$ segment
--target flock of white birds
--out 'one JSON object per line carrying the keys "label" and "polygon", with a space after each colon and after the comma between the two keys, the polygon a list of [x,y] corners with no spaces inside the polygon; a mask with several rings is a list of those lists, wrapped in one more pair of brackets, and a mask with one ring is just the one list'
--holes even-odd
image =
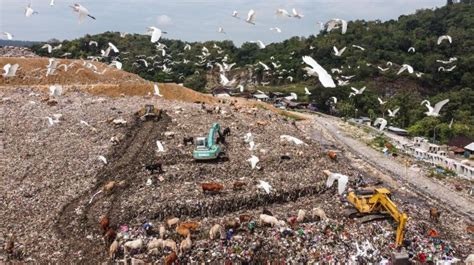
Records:
{"label": "flock of white birds", "polygon": [[[155,71],[156,66],[166,73],[171,73],[173,70],[171,66],[179,62],[172,60],[171,56],[166,52],[167,46],[159,42],[165,32],[154,26],[148,26],[146,33],[150,36],[150,40],[163,57],[161,61],[155,60],[158,56],[137,55],[132,66],[137,67],[144,67],[151,71]],[[303,68],[306,72],[305,77],[317,77],[322,86],[328,88],[336,88],[336,83],[331,74],[340,75],[335,78],[338,86],[348,86],[350,81],[355,76],[345,76],[340,74],[344,73],[344,66],[331,69],[330,73],[310,56],[302,56],[302,64],[308,65]],[[228,76],[236,63],[230,63],[227,55],[223,55],[220,62],[211,62],[208,58],[211,54],[208,47],[203,46],[195,63],[185,59],[178,63],[192,63],[212,69],[216,65],[219,69],[220,83],[226,87],[236,87],[243,93],[247,84],[240,83],[234,78]],[[118,54],[127,54],[127,52],[121,52],[113,43],[109,42],[105,48],[100,50],[100,55],[87,57],[91,61],[96,61],[114,56],[110,66],[121,70],[123,60],[129,60],[129,58],[119,58]],[[283,79],[283,73],[287,74],[285,79],[292,83],[294,78],[290,75],[295,69],[281,69],[281,64],[271,56],[271,66],[260,61],[254,65],[249,66],[250,70],[258,68],[267,73],[273,71],[279,74],[278,78]],[[348,27],[348,21],[336,18],[321,24],[321,29],[329,32],[340,29],[341,34],[346,34]],[[96,18],[90,14],[89,10],[81,4],[76,3],[70,7],[78,15],[79,23],[83,23],[88,18],[95,20]],[[425,114],[429,116],[438,117],[441,109],[450,99],[446,99],[432,106],[426,99],[422,103],[428,110]],[[257,25],[257,13],[254,9],[250,9],[245,18],[241,18],[238,11],[234,11],[230,16],[252,25]],[[279,7],[275,13],[278,17],[286,17],[300,19],[306,17],[295,8],[290,11]],[[457,66],[452,64],[458,60],[455,56],[446,60],[437,60],[437,63],[444,64],[438,68],[438,72],[453,72]],[[66,70],[72,65],[60,64],[58,60],[51,58],[47,67],[46,76],[53,75],[57,67],[62,67]],[[16,71],[20,68],[18,64],[6,64],[3,68],[3,77],[8,78],[15,77]],[[405,72],[421,77],[423,73],[415,71],[411,65],[403,64],[398,68],[397,76]],[[358,88],[350,87],[349,98],[362,95],[367,87]],[[437,45],[451,44],[453,40],[449,35],[438,36]],[[378,65],[377,68],[383,73],[392,69],[397,66],[391,62],[386,62],[385,66]],[[333,48],[334,56],[339,57],[348,52],[347,47],[339,48],[335,46]],[[107,69],[99,73],[94,63],[83,61],[84,66],[98,74],[103,74]],[[39,13],[35,11],[30,3],[25,9],[25,17],[30,17]],[[41,47],[49,53],[61,49],[62,45],[54,46],[47,44]],[[380,124],[379,130],[383,130],[388,122],[383,118],[378,118],[375,124]],[[249,41],[254,43],[261,49],[266,49],[266,45],[262,40]],[[158,85],[154,83],[152,93],[156,96],[161,96]],[[400,108],[393,110],[387,110],[390,118],[395,118]],[[350,48],[366,51],[368,49],[353,43]],[[290,93],[287,100],[297,100],[297,93]],[[15,36],[8,32],[3,32],[3,36],[10,40]],[[225,52],[215,44],[212,48],[217,50],[218,55]],[[98,41],[91,40],[88,45],[98,47]],[[281,30],[279,27],[273,27],[269,29],[280,34]],[[187,43],[183,52],[190,51],[193,47]],[[416,53],[416,47],[410,47],[407,53]],[[218,27],[218,33],[227,34],[223,27]],[[331,97],[330,103],[337,104],[337,97]],[[379,102],[382,106],[388,102],[379,97]],[[311,95],[309,89],[305,87],[305,95]],[[64,53],[61,57],[68,57],[71,53]],[[184,80],[184,75],[180,73],[179,78]],[[51,0],[49,5],[54,6],[55,2]],[[128,33],[121,33],[121,37],[125,37]],[[293,59],[294,52],[292,52],[289,59]],[[269,84],[262,81],[260,85]],[[310,47],[311,51],[316,47]],[[260,91],[257,93],[265,93]]]}

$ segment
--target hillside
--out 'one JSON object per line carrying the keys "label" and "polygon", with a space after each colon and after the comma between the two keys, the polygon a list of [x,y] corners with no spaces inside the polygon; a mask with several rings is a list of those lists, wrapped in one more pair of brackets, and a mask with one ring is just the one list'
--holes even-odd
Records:
{"label": "hillside", "polygon": [[[13,64],[18,63],[21,67],[15,78],[4,78],[0,79],[0,86],[15,87],[21,86],[38,87],[44,90],[48,89],[50,85],[61,85],[67,89],[78,90],[97,95],[103,95],[115,97],[123,95],[130,96],[146,96],[153,93],[153,83],[143,79],[135,74],[133,74],[110,67],[100,62],[89,62],[97,67],[97,73],[88,68],[83,65],[84,61],[68,59],[60,59],[58,65],[68,65],[67,71],[65,67],[59,67],[54,75],[46,76],[45,74],[48,63],[48,58],[4,58],[0,57],[0,65],[4,65],[8,63]],[[160,92],[165,99],[187,102],[203,102],[210,103],[216,101],[211,97],[176,84],[170,83],[168,84],[159,84]]]}
{"label": "hillside", "polygon": [[[390,121],[395,126],[410,128],[412,133],[432,136],[432,125],[446,127],[454,119],[454,129],[444,130],[441,140],[460,134],[474,135],[474,113],[472,85],[474,81],[474,4],[459,3],[432,10],[418,10],[415,14],[400,16],[398,20],[385,21],[349,21],[347,33],[342,35],[338,29],[331,32],[320,32],[317,36],[295,37],[280,43],[269,44],[265,49],[259,49],[256,43],[246,43],[237,48],[231,41],[191,43],[191,50],[185,50],[185,41],[161,39],[162,46],[158,47],[150,43],[148,36],[131,34],[122,38],[119,33],[110,32],[63,42],[61,48],[49,55],[39,44],[32,47],[38,54],[46,56],[59,56],[67,51],[75,58],[97,57],[105,62],[119,60],[124,63],[124,69],[153,81],[182,83],[186,86],[201,91],[211,88],[219,81],[218,63],[237,63],[227,77],[234,77],[249,89],[260,88],[261,84],[268,82],[270,86],[285,86],[295,84],[298,95],[303,97],[302,88],[306,85],[313,94],[307,100],[315,103],[323,111],[329,111],[328,99],[334,95],[339,99],[335,114],[342,116],[366,115],[373,118],[383,116],[387,109],[400,108],[399,115]],[[313,56],[326,70],[334,69],[333,78],[343,81],[349,76],[354,76],[345,84],[333,89],[322,88],[317,79],[306,75],[300,60],[303,55]],[[450,101],[444,109],[446,114],[434,121],[424,117],[425,107],[419,104],[424,98],[434,102],[449,97]],[[122,51],[118,54],[111,53],[109,57],[101,58],[101,50],[106,50],[108,42],[112,42]],[[358,88],[367,87],[366,93],[355,99],[348,99],[351,86]],[[412,65],[416,73],[396,75],[402,64]],[[446,41],[437,46],[437,38],[442,35],[450,35],[454,41],[451,45]],[[333,46],[347,49],[340,57],[336,57],[332,52]],[[378,105],[377,96],[389,102],[383,107]],[[270,66],[270,70],[265,72],[258,62],[262,62]],[[441,72],[439,67],[450,68],[456,66],[452,72]],[[441,63],[436,60],[448,61],[451,57],[457,59],[446,64]],[[93,40],[98,42],[97,47],[88,43]],[[408,52],[409,47],[414,47],[416,52]],[[209,54],[203,55],[204,47],[208,50]],[[361,46],[364,50],[352,46]],[[388,62],[394,63],[390,68]],[[166,54],[162,53],[163,46]]]}

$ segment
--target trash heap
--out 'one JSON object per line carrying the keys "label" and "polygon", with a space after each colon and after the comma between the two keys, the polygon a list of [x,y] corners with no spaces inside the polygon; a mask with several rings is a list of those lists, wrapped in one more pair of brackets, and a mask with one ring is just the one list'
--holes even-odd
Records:
{"label": "trash heap", "polygon": [[[356,188],[361,175],[367,184],[377,181],[351,167],[342,154],[332,159],[315,139],[311,139],[298,128],[298,123],[264,109],[241,106],[230,101],[219,105],[206,105],[168,101],[153,97],[97,98],[72,89],[55,98],[42,91],[29,88],[14,88],[0,92],[0,111],[6,113],[1,133],[4,139],[2,152],[8,157],[0,190],[5,206],[0,211],[0,243],[15,241],[11,253],[0,252],[1,260],[16,260],[36,262],[100,262],[112,258],[115,262],[132,259],[145,261],[214,262],[278,261],[289,262],[381,262],[389,259],[394,249],[394,223],[389,220],[361,224],[343,214],[348,209],[353,209],[334,187],[327,188],[323,169],[349,176],[349,189]],[[429,220],[429,205],[423,200],[415,200],[402,192],[395,192],[394,199],[398,206],[409,215],[406,249],[413,261],[463,258],[472,252],[472,234],[467,234],[465,222],[446,213],[438,223]],[[206,136],[214,121],[231,130],[223,145],[228,159],[201,163],[194,161],[192,154],[195,146],[184,143],[184,138]],[[146,104],[152,104],[163,111],[159,121],[142,121],[134,114]],[[99,219],[106,215],[110,221],[104,229],[99,226]],[[214,184],[215,191],[203,191],[203,183]],[[260,160],[253,169],[248,159],[257,156]],[[249,132],[252,136],[253,147],[243,139]],[[261,213],[266,219],[278,221],[270,225],[262,222]],[[210,228],[216,225],[221,228],[214,230],[214,239],[210,239]],[[261,180],[271,186],[269,193],[262,188]],[[282,135],[292,136],[304,142],[292,141]],[[163,152],[158,150],[157,140],[163,145]],[[47,117],[58,121],[51,124]],[[147,248],[154,241],[155,248]]]}
{"label": "trash heap", "polygon": [[3,46],[5,47],[0,47],[0,57],[19,57],[28,58],[39,57],[34,53],[28,48],[24,47],[7,46]]}

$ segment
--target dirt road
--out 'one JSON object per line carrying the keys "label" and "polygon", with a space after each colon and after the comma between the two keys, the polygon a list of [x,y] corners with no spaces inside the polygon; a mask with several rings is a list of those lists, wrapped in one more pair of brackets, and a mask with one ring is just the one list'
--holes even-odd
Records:
{"label": "dirt road", "polygon": [[[398,162],[385,156],[381,153],[371,148],[364,143],[352,138],[341,131],[338,126],[337,121],[333,118],[329,117],[308,115],[317,127],[323,130],[322,134],[326,141],[330,138],[341,144],[348,150],[383,173],[384,175],[388,175],[395,180],[409,186],[415,192],[437,201],[439,206],[446,208],[470,220],[474,220],[474,200],[463,196],[439,184],[434,182],[422,173],[406,167]],[[315,139],[321,138],[321,131],[313,131],[312,134]]]}

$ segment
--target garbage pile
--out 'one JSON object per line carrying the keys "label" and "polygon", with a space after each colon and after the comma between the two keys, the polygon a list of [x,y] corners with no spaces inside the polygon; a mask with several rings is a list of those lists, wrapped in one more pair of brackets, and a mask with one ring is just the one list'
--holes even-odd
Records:
{"label": "garbage pile", "polygon": [[[14,242],[12,249],[0,253],[0,261],[13,260],[36,262],[102,262],[110,258],[116,262],[133,259],[149,262],[243,262],[247,261],[320,262],[381,262],[389,259],[394,247],[394,224],[390,219],[362,224],[345,216],[344,211],[352,208],[334,187],[328,189],[323,169],[349,176],[348,190],[356,188],[361,177],[368,186],[377,181],[351,167],[342,154],[333,160],[320,146],[316,139],[311,139],[298,128],[299,124],[264,109],[239,106],[234,104],[206,105],[163,100],[157,97],[135,97],[99,98],[71,89],[56,95],[50,95],[44,91],[23,87],[0,91],[0,112],[5,113],[0,133],[4,139],[2,153],[7,157],[0,187],[0,193],[5,204],[0,210],[0,243]],[[394,201],[410,216],[406,236],[406,248],[412,261],[464,258],[472,251],[472,234],[466,233],[466,223],[448,213],[442,214],[439,222],[429,221],[429,205],[421,200],[407,199],[402,192],[395,192]],[[194,161],[192,154],[195,147],[187,140],[208,134],[214,121],[230,132],[222,146],[228,159],[205,162]],[[158,121],[142,119],[135,114],[146,104],[151,104],[163,111]],[[253,156],[259,158],[254,167],[249,160]]]}
{"label": "garbage pile", "polygon": [[28,48],[24,47],[7,46],[3,46],[5,47],[0,47],[0,57],[19,57],[28,58],[39,57],[34,53]]}

